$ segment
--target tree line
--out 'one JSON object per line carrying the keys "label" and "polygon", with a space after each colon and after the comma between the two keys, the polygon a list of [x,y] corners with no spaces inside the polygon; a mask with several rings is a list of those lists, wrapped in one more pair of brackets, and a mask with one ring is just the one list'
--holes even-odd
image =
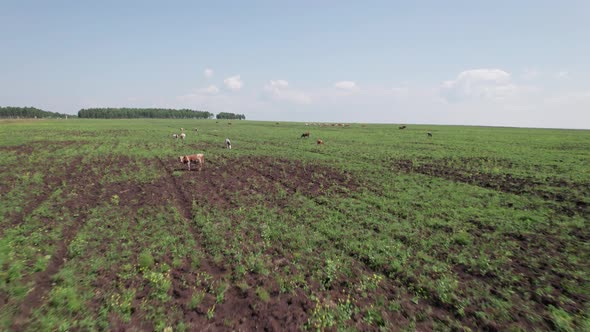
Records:
{"label": "tree line", "polygon": [[216,119],[224,119],[241,120],[245,120],[246,118],[244,114],[238,114],[232,113],[222,112],[216,115]]}
{"label": "tree line", "polygon": [[188,109],[174,109],[152,108],[90,108],[88,109],[81,109],[78,113],[78,118],[96,118],[107,119],[128,118],[126,119],[135,118],[171,118],[176,119],[180,118],[203,119],[210,119],[215,115],[205,111],[200,111]]}
{"label": "tree line", "polygon": [[54,112],[50,112],[46,111],[33,107],[15,107],[11,106],[3,107],[0,106],[0,118],[60,118],[65,117],[68,115]]}
{"label": "tree line", "polygon": [[[89,108],[79,110],[77,116],[80,118],[111,119],[154,118],[193,119],[210,119],[214,117],[217,119],[246,120],[245,114],[239,114],[224,112],[219,113],[215,115],[211,112],[186,109],[141,108]],[[33,107],[15,107],[9,106],[7,107],[0,107],[0,118],[62,118],[67,116],[76,117],[76,115],[69,115],[46,111]]]}

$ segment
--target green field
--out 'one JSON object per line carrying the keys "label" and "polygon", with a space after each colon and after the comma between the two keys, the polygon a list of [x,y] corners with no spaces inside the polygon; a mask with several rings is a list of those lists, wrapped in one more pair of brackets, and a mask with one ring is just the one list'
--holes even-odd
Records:
{"label": "green field", "polygon": [[[413,125],[401,131],[397,125],[353,124],[346,126],[321,126],[313,124],[215,120],[0,120],[0,331],[139,330],[175,331],[210,330],[533,330],[590,331],[590,131]],[[204,169],[187,171],[177,156],[204,152]],[[184,142],[171,138],[182,126],[188,136]],[[224,149],[224,138],[232,139],[233,150]],[[307,130],[311,138],[299,138]]]}

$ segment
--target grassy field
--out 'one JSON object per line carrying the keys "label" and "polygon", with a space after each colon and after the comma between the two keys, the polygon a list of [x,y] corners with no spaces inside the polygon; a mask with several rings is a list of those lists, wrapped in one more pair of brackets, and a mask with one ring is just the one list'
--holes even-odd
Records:
{"label": "grassy field", "polygon": [[[0,330],[154,330],[161,331],[222,330],[531,330],[590,331],[590,131],[410,125],[404,131],[393,125],[308,126],[298,123],[198,120],[71,120],[0,121]],[[204,152],[206,161],[202,171],[187,171],[177,156]],[[185,143],[170,138],[183,127],[187,130]],[[233,150],[222,148],[226,136],[232,140]],[[312,133],[309,139],[299,138],[304,131]],[[326,144],[315,144],[320,137]]]}

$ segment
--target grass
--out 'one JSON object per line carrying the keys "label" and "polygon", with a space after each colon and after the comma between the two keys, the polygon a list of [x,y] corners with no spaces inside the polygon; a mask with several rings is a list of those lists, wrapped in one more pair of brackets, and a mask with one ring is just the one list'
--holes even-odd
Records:
{"label": "grass", "polygon": [[[574,331],[588,327],[589,273],[588,227],[590,196],[590,131],[446,126],[412,126],[400,131],[395,125],[307,126],[302,124],[241,121],[189,120],[76,120],[10,121],[0,125],[0,196],[0,299],[6,301],[0,316],[0,329],[59,330],[134,329],[138,330],[199,329],[210,325],[221,329],[248,330],[275,323],[288,329],[388,330],[441,329],[528,329]],[[189,171],[176,160],[179,155],[204,152],[206,161],[203,172]],[[198,132],[188,131],[185,143],[169,139],[180,128],[200,128]],[[222,148],[225,137],[232,139],[232,151]],[[311,139],[298,138],[303,131],[311,131]],[[317,146],[314,139],[322,138],[326,144]]]}

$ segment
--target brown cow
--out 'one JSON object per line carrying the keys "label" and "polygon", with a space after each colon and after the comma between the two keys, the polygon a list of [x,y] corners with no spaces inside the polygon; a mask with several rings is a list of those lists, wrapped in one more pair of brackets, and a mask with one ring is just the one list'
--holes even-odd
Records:
{"label": "brown cow", "polygon": [[204,165],[204,154],[192,154],[194,155],[180,156],[179,158],[180,162],[184,164],[188,164],[188,169],[190,172],[191,168],[191,163],[199,164],[199,171],[201,170],[203,165]]}
{"label": "brown cow", "polygon": [[301,136],[300,138],[309,138],[310,136],[310,132],[308,131],[306,132],[304,132]]}
{"label": "brown cow", "polygon": [[317,144],[319,145],[324,144],[324,141],[321,139],[317,139]]}

